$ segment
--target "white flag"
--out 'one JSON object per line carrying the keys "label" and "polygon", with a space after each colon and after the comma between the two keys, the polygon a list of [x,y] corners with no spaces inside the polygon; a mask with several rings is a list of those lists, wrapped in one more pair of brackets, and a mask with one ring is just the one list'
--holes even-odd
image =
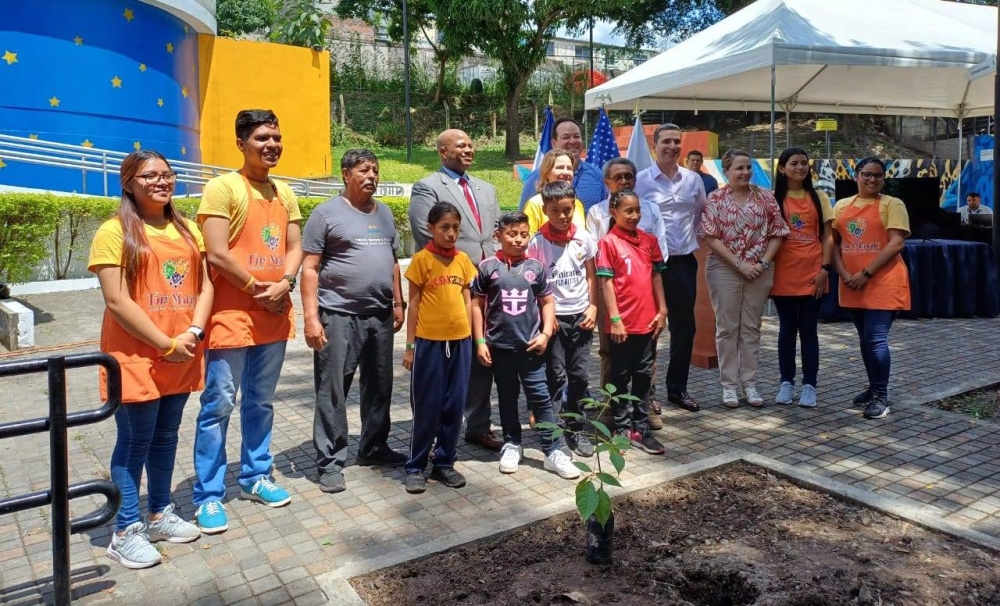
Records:
{"label": "white flag", "polygon": [[630,160],[636,165],[637,172],[645,169],[649,167],[653,164],[653,160],[647,139],[645,135],[640,117],[637,114],[635,121],[626,156]]}

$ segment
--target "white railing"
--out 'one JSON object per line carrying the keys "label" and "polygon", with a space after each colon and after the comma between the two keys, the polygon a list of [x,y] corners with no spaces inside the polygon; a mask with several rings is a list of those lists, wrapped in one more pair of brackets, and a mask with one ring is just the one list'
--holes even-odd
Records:
{"label": "white railing", "polygon": [[[122,152],[0,134],[0,158],[7,162],[21,162],[78,171],[81,175],[81,193],[110,196],[109,184],[117,181],[121,162],[128,154]],[[200,188],[211,178],[230,172],[232,168],[193,163],[169,158],[170,166],[177,174],[178,183]],[[340,192],[344,185],[337,181],[323,181],[273,175],[287,183],[298,196],[313,197],[328,197]],[[409,184],[380,183],[377,196],[405,196],[409,194]],[[101,174],[102,187],[100,192],[87,192],[87,176],[93,173]]]}

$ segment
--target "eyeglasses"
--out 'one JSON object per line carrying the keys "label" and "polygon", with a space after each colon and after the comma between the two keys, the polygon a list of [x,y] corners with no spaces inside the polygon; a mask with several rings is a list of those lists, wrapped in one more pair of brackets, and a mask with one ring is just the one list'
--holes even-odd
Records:
{"label": "eyeglasses", "polygon": [[148,173],[137,175],[136,178],[147,184],[157,182],[161,180],[169,184],[176,182],[177,178],[177,174],[173,172],[166,173]]}
{"label": "eyeglasses", "polygon": [[626,182],[635,180],[636,176],[630,173],[623,173],[608,178],[617,182]]}
{"label": "eyeglasses", "polygon": [[877,181],[885,179],[885,174],[881,173],[861,172],[860,175],[863,179],[869,180],[873,180]]}

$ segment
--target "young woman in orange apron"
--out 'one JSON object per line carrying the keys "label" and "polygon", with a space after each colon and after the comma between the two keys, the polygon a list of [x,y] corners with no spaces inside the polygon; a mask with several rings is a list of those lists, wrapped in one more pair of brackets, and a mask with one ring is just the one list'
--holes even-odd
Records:
{"label": "young woman in orange apron", "polygon": [[819,362],[818,322],[821,297],[828,292],[833,243],[831,226],[833,213],[828,197],[813,186],[807,152],[799,148],[788,148],[779,156],[775,186],[775,197],[790,231],[774,259],[774,280],[771,293],[779,319],[778,354],[781,384],[775,399],[776,404],[792,404],[795,395],[796,353],[796,336],[801,342],[802,374],[802,388],[799,398],[799,406],[812,407],[817,405],[816,387]]}
{"label": "young woman in orange apron", "polygon": [[[122,197],[119,213],[99,228],[91,248],[89,269],[98,275],[106,305],[101,332],[101,350],[113,356],[121,366],[123,403],[116,412],[117,438],[111,459],[111,478],[121,489],[122,503],[107,554],[129,568],[145,568],[159,563],[162,557],[149,541],[189,542],[199,538],[199,528],[176,515],[170,498],[179,427],[190,392],[202,389],[204,382],[202,339],[212,303],[212,287],[206,272],[201,235],[196,224],[183,218],[170,204],[176,178],[163,156],[153,151],[139,151],[124,158],[120,171]],[[149,515],[140,520],[138,491],[144,466],[147,471]],[[106,375],[101,376],[102,398],[107,394]]]}
{"label": "young woman in orange apron", "polygon": [[910,291],[908,270],[900,255],[909,231],[908,215],[903,200],[880,194],[885,177],[885,166],[878,158],[865,158],[857,163],[855,169],[858,191],[856,196],[840,200],[835,208],[834,237],[836,243],[833,260],[841,280],[839,291],[840,306],[849,309],[859,335],[862,355],[869,383],[868,388],[854,399],[855,404],[865,406],[863,416],[867,419],[883,418],[889,413],[888,384],[890,373],[890,354],[887,337],[893,321],[900,310],[910,310]]}

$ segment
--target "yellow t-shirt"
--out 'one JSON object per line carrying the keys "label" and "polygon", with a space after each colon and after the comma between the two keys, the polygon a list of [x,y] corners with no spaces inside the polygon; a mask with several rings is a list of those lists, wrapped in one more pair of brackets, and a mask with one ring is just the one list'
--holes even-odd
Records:
{"label": "yellow t-shirt", "polygon": [[460,340],[471,336],[471,328],[462,290],[469,288],[477,273],[477,269],[465,253],[460,252],[446,264],[425,249],[415,253],[404,276],[414,285],[422,290],[417,319],[416,336],[423,339],[438,341]]}
{"label": "yellow t-shirt", "polygon": [[[198,213],[198,222],[202,223],[205,217],[212,216],[227,218],[230,222],[229,231],[229,244],[233,244],[241,231],[245,223],[249,202],[245,185],[241,175],[236,171],[212,179],[205,185]],[[302,217],[295,194],[286,183],[272,179],[289,214],[289,222],[300,222]],[[272,199],[275,193],[269,183],[258,183],[251,180],[249,185],[260,199]]]}
{"label": "yellow t-shirt", "polygon": [[[523,211],[527,215],[529,222],[529,237],[534,237],[541,225],[547,223],[548,219],[544,212],[541,194],[537,194],[526,202]],[[586,229],[586,216],[582,202],[578,199],[576,199],[572,223],[576,225],[578,229]]]}
{"label": "yellow t-shirt", "polygon": [[[879,212],[883,224],[886,230],[891,229],[896,229],[904,232],[904,237],[910,234],[908,215],[904,202],[898,198],[886,195],[881,195]],[[860,209],[875,203],[876,198],[864,198],[851,196],[838,201],[834,209],[834,215],[837,220],[845,208],[852,203]],[[836,228],[837,222],[833,224]]]}
{"label": "yellow t-shirt", "polygon": [[[105,265],[122,266],[122,254],[124,246],[124,235],[120,220],[116,217],[105,221],[98,229],[91,245],[88,263],[88,269],[93,272],[95,267]],[[169,224],[161,230],[145,224],[145,233],[149,236],[156,236],[163,235],[172,240],[184,238],[173,224]],[[198,225],[189,219],[185,219],[186,224],[197,244],[199,251],[204,252],[205,248],[203,237]]]}
{"label": "yellow t-shirt", "polygon": [[[836,219],[828,196],[821,190],[815,190],[819,198],[822,215],[822,223],[825,224]],[[798,190],[788,190],[785,195],[789,197],[801,199],[810,199],[809,193],[803,189]]]}

